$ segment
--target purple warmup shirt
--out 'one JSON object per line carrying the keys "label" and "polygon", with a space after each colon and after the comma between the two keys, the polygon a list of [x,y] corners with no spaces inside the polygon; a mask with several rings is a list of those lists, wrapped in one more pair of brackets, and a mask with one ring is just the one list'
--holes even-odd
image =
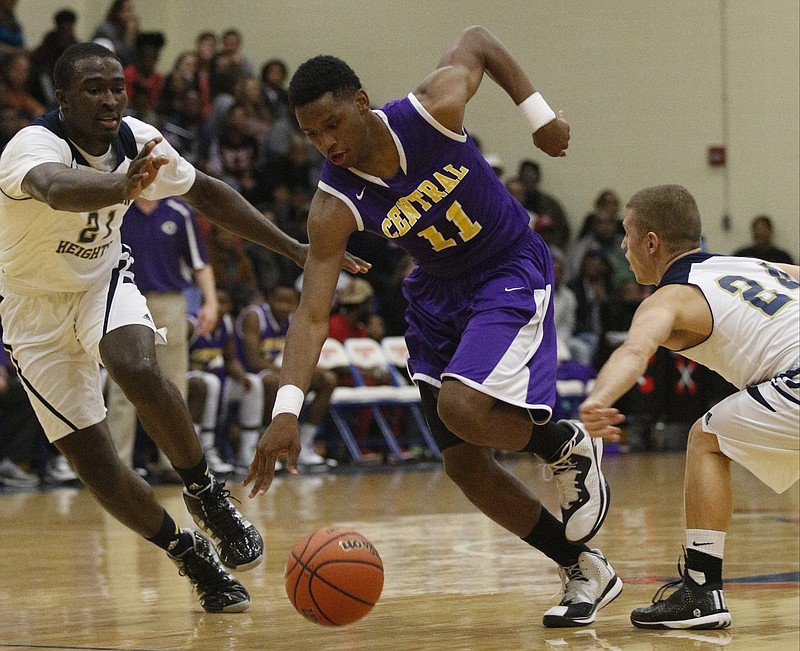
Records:
{"label": "purple warmup shirt", "polygon": [[400,156],[400,171],[392,179],[381,179],[356,170],[339,167],[326,160],[320,177],[319,188],[337,197],[350,207],[361,230],[366,230],[390,239],[412,256],[418,266],[430,275],[448,278],[460,276],[473,267],[500,257],[509,247],[530,236],[529,216],[522,206],[509,194],[468,134],[458,134],[448,130],[434,120],[412,93],[405,98],[390,102],[375,113],[389,126]]}
{"label": "purple warmup shirt", "polygon": [[180,292],[193,284],[193,272],[209,264],[205,244],[199,231],[195,213],[185,202],[174,198],[169,198],[160,201],[152,213],[146,214],[133,202],[123,217],[121,229],[122,242],[130,248],[134,259],[133,268],[137,286],[142,293],[157,292]]}

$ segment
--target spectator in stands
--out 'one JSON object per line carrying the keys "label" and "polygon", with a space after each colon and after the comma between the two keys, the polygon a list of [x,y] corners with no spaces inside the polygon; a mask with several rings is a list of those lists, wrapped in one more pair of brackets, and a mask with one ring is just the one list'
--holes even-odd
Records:
{"label": "spectator in stands", "polygon": [[161,117],[174,115],[182,110],[186,95],[189,91],[198,89],[197,82],[197,54],[193,51],[187,50],[180,53],[176,59],[171,71],[166,75],[158,102],[157,111]]}
{"label": "spectator in stands", "polygon": [[22,28],[16,16],[15,11],[18,0],[0,0],[0,57],[25,51],[26,44]]}
{"label": "spectator in stands", "polygon": [[92,36],[92,40],[108,48],[118,56],[123,66],[134,64],[136,51],[136,39],[139,32],[140,23],[133,0],[113,0],[104,20],[95,30]]}
{"label": "spectator in stands", "polygon": [[329,336],[342,342],[353,337],[368,337],[379,341],[385,336],[385,329],[382,317],[376,313],[374,306],[374,291],[370,283],[362,278],[353,278],[338,296],[338,312],[330,316],[329,324]]}
{"label": "spectator in stands", "polygon": [[210,136],[205,122],[202,118],[202,100],[198,90],[187,90],[184,95],[175,113],[164,115],[162,131],[165,138],[184,158],[197,168],[205,170],[210,143]]}
{"label": "spectator in stands", "polygon": [[541,172],[539,164],[532,160],[524,160],[519,163],[517,176],[521,179],[525,187],[525,200],[522,204],[525,208],[541,217],[546,216],[552,220],[554,230],[552,236],[552,244],[566,251],[570,238],[570,230],[566,213],[560,203],[553,197],[543,192],[538,188],[541,181]]}
{"label": "spectator in stands", "polygon": [[261,91],[264,101],[274,120],[285,118],[291,113],[286,85],[288,77],[288,69],[285,63],[279,59],[270,59],[263,65],[260,76],[261,84]]}
{"label": "spectator in stands", "polygon": [[247,114],[244,108],[237,103],[230,107],[221,133],[216,137],[212,134],[207,163],[207,169],[210,174],[224,181],[238,191],[251,203],[256,204],[260,198],[259,176],[257,167],[259,147],[258,143],[248,132]]}
{"label": "spectator in stands", "polygon": [[[604,252],[599,249],[591,248],[584,255],[577,275],[568,282],[568,286],[573,292],[577,300],[577,317],[574,332],[576,337],[585,344],[583,353],[579,353],[579,362],[587,364],[592,363],[602,329],[601,312],[603,306],[609,299],[613,292],[612,271]],[[579,349],[573,348],[574,352],[578,353]]]}
{"label": "spectator in stands", "polygon": [[610,189],[604,189],[597,196],[594,203],[594,211],[586,215],[578,235],[578,239],[582,238],[592,231],[594,222],[598,214],[609,215],[613,216],[615,224],[615,231],[621,235],[624,235],[624,230],[622,224],[622,220],[619,215],[620,199],[616,192]]}
{"label": "spectator in stands", "polygon": [[607,262],[611,267],[613,284],[618,285],[625,281],[634,278],[621,247],[622,237],[617,231],[617,218],[615,213],[610,210],[597,212],[591,222],[589,232],[573,244],[567,252],[567,274],[568,280],[574,279],[578,274],[586,253],[591,250],[602,251]]}
{"label": "spectator in stands", "polygon": [[213,95],[212,88],[213,67],[217,49],[217,37],[213,32],[207,31],[203,31],[197,37],[195,43],[195,49],[197,60],[197,87],[200,93],[203,119],[206,119],[211,112]]}
{"label": "spectator in stands", "polygon": [[752,242],[751,246],[742,248],[736,251],[734,255],[742,257],[751,257],[770,262],[779,263],[794,264],[792,255],[788,252],[773,245],[773,226],[772,221],[769,216],[761,214],[755,217],[751,223],[751,232]]}
{"label": "spectator in stands", "polygon": [[161,50],[165,43],[165,38],[161,32],[140,32],[136,39],[136,50],[135,63],[124,67],[126,86],[129,102],[128,108],[129,114],[152,125],[160,126],[157,111],[160,97],[164,83],[164,77],[157,69],[158,62]]}
{"label": "spectator in stands", "polygon": [[247,133],[257,140],[259,145],[264,142],[271,128],[273,118],[261,94],[258,80],[253,77],[244,77],[239,80],[235,90],[235,100],[244,109],[247,120]]}
{"label": "spectator in stands", "polygon": [[27,126],[46,111],[45,107],[30,94],[29,89],[31,65],[29,55],[24,52],[15,52],[4,56],[0,62],[0,96],[4,105],[9,106],[16,110],[18,116],[23,126]]}
{"label": "spectator in stands", "polygon": [[32,71],[31,76],[31,94],[49,110],[58,107],[52,80],[52,76],[55,62],[62,53],[70,46],[78,42],[75,30],[77,15],[74,11],[67,9],[61,9],[54,14],[55,29],[45,34],[41,42],[31,54]]}
{"label": "spectator in stands", "polygon": [[[290,319],[299,304],[299,293],[291,286],[276,286],[269,294],[265,303],[246,306],[238,316],[236,327],[240,357],[247,372],[259,374],[264,386],[265,423],[270,423],[279,381],[279,368],[275,362],[282,350]],[[333,371],[317,368],[313,373],[310,388],[314,395],[301,416],[300,429],[304,450],[298,459],[298,463],[305,466],[331,467],[337,465],[335,460],[325,458],[316,451],[314,442],[319,433],[320,427],[327,413],[331,396],[337,384],[337,377]]]}
{"label": "spectator in stands", "polygon": [[229,28],[223,32],[221,39],[222,43],[222,48],[217,57],[217,64],[219,69],[225,69],[233,72],[237,78],[254,77],[255,73],[254,67],[247,57],[244,56],[241,51],[242,37],[240,31],[233,28]]}

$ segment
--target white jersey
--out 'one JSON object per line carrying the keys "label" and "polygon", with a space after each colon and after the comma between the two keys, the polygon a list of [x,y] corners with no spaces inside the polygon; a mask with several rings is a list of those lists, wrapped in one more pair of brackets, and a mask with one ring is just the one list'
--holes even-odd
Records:
{"label": "white jersey", "polygon": [[699,345],[680,351],[683,355],[712,369],[740,389],[761,383],[800,366],[800,283],[773,265],[755,259],[697,253],[679,259],[669,267],[659,286],[671,284],[692,284],[701,290],[711,310],[714,325],[711,335]]}
{"label": "white jersey", "polygon": [[[125,173],[131,161],[146,142],[160,134],[155,128],[131,117],[125,117],[107,155],[95,158],[82,151],[66,137],[57,111],[53,111],[17,133],[0,155],[0,295],[11,292],[24,295],[37,295],[54,292],[84,292],[116,266],[122,250],[120,227],[128,202],[106,207],[101,210],[81,213],[55,210],[24,193],[21,188],[22,181],[31,169],[44,163],[61,163],[74,169],[87,169],[97,173]],[[161,168],[153,184],[142,192],[143,197],[153,199],[182,195],[190,189],[195,180],[195,169],[164,139],[153,151],[154,155],[166,155],[170,162]]]}

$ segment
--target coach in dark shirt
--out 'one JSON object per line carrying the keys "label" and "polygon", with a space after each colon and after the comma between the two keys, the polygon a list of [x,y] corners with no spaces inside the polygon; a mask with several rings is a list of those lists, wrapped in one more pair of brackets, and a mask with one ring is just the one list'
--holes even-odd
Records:
{"label": "coach in dark shirt", "polygon": [[769,262],[778,263],[794,264],[793,257],[786,251],[774,246],[772,242],[773,234],[773,228],[771,219],[766,215],[759,215],[754,218],[751,224],[752,242],[752,246],[739,249],[734,254],[735,256],[755,258]]}

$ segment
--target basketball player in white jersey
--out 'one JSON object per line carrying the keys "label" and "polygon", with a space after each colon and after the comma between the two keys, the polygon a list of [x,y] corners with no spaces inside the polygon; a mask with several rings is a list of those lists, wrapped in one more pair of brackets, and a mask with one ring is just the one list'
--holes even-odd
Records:
{"label": "basketball player in white jersey", "polygon": [[[59,108],[19,132],[0,154],[0,313],[5,348],[16,367],[47,436],[69,460],[86,486],[106,509],[121,522],[164,550],[194,585],[204,610],[215,612],[244,611],[250,604],[246,589],[220,566],[241,570],[253,568],[263,559],[263,542],[257,530],[230,504],[228,490],[210,474],[187,408],[175,386],[160,371],[155,360],[155,339],[163,340],[133,279],[129,250],[121,244],[120,224],[129,203],[139,196],[155,199],[178,194],[217,224],[287,256],[302,266],[307,248],[281,232],[227,185],[192,168],[151,126],[123,115],[127,105],[123,68],[115,54],[93,42],[70,46],[55,64],[54,81]],[[107,426],[98,365],[102,364],[134,405],[145,428],[169,458],[185,483],[184,500],[195,521],[213,539],[220,559],[203,536],[189,529],[180,529],[156,500],[152,490],[116,453]],[[363,263],[347,259],[346,264],[351,271],[364,270]]]}
{"label": "basketball player in white jersey", "polygon": [[779,494],[795,484],[800,473],[800,270],[797,266],[703,253],[700,248],[701,222],[696,202],[684,187],[669,185],[641,190],[627,202],[622,247],[639,284],[657,285],[656,291],[637,308],[627,339],[602,367],[593,390],[581,407],[581,419],[591,435],[617,439],[623,416],[612,406],[643,374],[650,356],[662,345],[716,371],[740,390],[708,410],[691,428],[687,454],[685,489],[686,538],[685,571],[676,591],[667,598],[631,612],[631,622],[639,628],[725,628],[732,623],[722,590],[722,565],[724,542],[732,511],[730,461],[739,463]]}

